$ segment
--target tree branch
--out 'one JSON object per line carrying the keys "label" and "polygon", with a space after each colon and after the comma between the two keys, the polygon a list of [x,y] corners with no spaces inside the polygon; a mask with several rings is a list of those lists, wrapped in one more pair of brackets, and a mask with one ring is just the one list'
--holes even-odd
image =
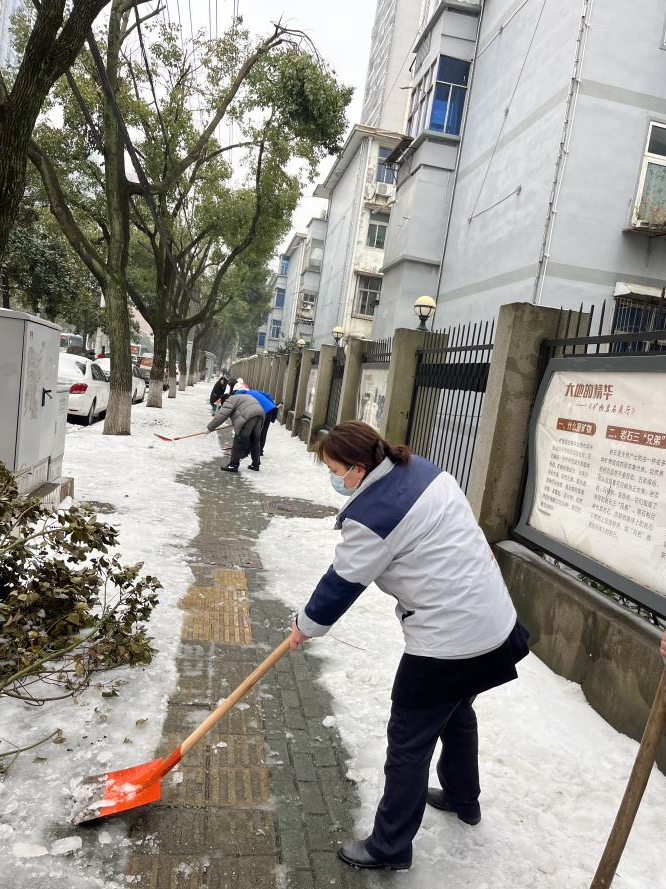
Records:
{"label": "tree branch", "polygon": [[76,221],[68,206],[55,169],[50,161],[43,153],[36,142],[31,139],[28,148],[28,157],[39,173],[49,200],[50,209],[75,252],[93,275],[104,290],[108,283],[108,277],[104,261],[93,248]]}

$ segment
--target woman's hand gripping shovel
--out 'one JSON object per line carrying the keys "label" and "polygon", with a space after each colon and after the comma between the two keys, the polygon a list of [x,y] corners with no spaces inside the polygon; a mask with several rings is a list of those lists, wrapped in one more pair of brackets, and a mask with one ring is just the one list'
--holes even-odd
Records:
{"label": "woman's hand gripping shovel", "polygon": [[72,821],[77,824],[105,817],[160,800],[160,780],[179,763],[183,756],[203,738],[213,727],[277,662],[290,649],[290,638],[287,638],[218,706],[194,732],[165,759],[158,758],[150,762],[113,772],[89,777],[82,782],[82,791],[79,797],[80,809],[73,814]]}

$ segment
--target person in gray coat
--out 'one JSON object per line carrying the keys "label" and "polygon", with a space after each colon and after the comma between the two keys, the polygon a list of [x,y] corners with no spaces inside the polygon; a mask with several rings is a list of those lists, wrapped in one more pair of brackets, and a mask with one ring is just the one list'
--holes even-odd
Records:
{"label": "person in gray coat", "polygon": [[220,467],[224,471],[237,473],[240,461],[248,451],[253,459],[249,468],[255,471],[259,471],[260,465],[261,433],[265,415],[263,408],[255,398],[246,394],[244,390],[239,390],[226,399],[215,416],[208,424],[207,431],[211,432],[223,424],[227,419],[231,420],[234,430],[234,438],[229,463]]}

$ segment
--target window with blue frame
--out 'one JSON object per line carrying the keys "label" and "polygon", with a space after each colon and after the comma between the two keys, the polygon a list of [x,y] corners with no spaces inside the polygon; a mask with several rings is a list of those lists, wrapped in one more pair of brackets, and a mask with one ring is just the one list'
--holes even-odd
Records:
{"label": "window with blue frame", "polygon": [[430,118],[429,129],[438,132],[459,136],[468,82],[470,63],[446,56],[440,56],[438,64]]}
{"label": "window with blue frame", "polygon": [[277,320],[273,320],[271,323],[270,334],[271,338],[278,338],[280,334],[281,325],[281,321]]}
{"label": "window with blue frame", "polygon": [[280,261],[279,270],[279,274],[286,275],[288,271],[290,258],[287,256],[281,256]]}
{"label": "window with blue frame", "polygon": [[266,337],[264,332],[258,334],[257,341],[257,347],[264,347],[265,345],[265,341]]}
{"label": "window with blue frame", "polygon": [[396,168],[393,164],[388,165],[382,162],[390,155],[392,149],[380,147],[375,179],[378,182],[382,182],[392,184],[395,182],[396,172]]}
{"label": "window with blue frame", "polygon": [[276,308],[283,308],[284,304],[285,296],[285,288],[276,288],[275,297],[275,302],[274,304]]}

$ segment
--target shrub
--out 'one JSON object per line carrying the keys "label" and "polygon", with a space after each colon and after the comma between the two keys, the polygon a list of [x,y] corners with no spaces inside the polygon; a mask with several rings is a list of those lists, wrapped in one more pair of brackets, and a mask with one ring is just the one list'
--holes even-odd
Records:
{"label": "shrub", "polygon": [[142,565],[124,566],[111,551],[117,544],[118,530],[98,520],[90,509],[75,506],[53,513],[34,498],[19,495],[13,477],[0,462],[0,694],[39,704],[80,693],[89,685],[94,672],[125,664],[149,664],[153,653],[145,626],[155,605],[160,584],[155,577],[140,575]]}

